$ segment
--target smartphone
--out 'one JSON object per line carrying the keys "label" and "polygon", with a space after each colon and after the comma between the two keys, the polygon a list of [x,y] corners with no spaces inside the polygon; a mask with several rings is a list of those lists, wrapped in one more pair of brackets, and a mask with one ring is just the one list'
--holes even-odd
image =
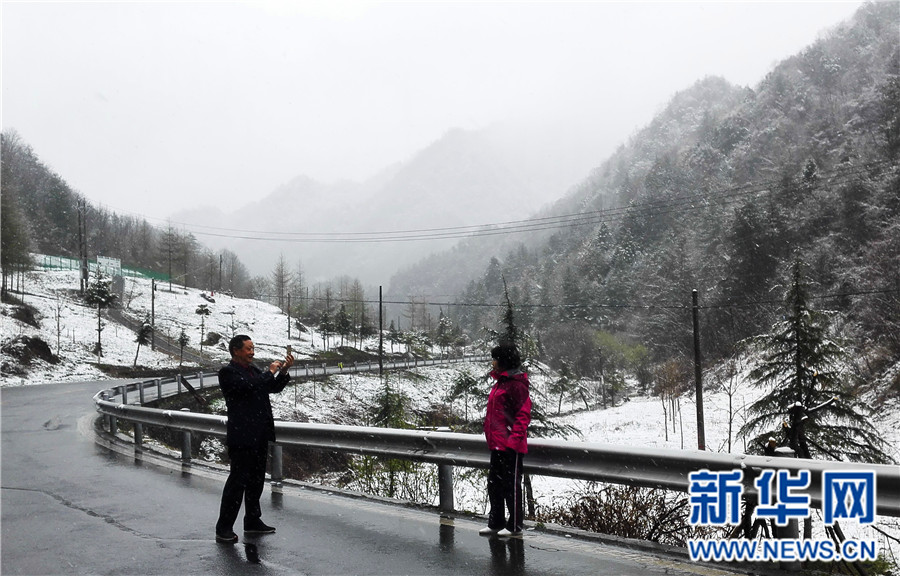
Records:
{"label": "smartphone", "polygon": [[286,348],[286,356],[290,356],[292,352],[292,347],[291,345],[287,345]]}

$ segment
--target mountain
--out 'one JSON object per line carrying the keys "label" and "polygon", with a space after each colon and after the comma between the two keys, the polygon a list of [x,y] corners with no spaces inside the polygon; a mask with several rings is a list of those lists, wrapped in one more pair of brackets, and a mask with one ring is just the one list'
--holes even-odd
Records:
{"label": "mountain", "polygon": [[[765,331],[779,315],[780,294],[793,261],[802,260],[815,287],[817,302],[839,314],[841,331],[871,361],[865,370],[891,370],[900,356],[900,278],[900,55],[900,12],[896,3],[878,2],[863,5],[852,19],[823,34],[813,45],[779,63],[756,87],[735,87],[718,78],[707,78],[677,94],[655,118],[557,202],[532,220],[529,232],[471,239],[447,252],[427,258],[391,278],[390,294],[457,294],[442,300],[473,304],[503,302],[503,278],[517,304],[537,304],[519,311],[545,345],[554,344],[570,366],[597,367],[597,347],[578,343],[602,331],[649,347],[654,361],[692,357],[691,292],[697,288],[703,308],[702,343],[713,359],[728,355],[742,338]],[[471,332],[496,324],[497,309],[456,306],[449,312]],[[900,379],[894,377],[891,384],[900,391]]]}
{"label": "mountain", "polygon": [[[408,231],[477,226],[510,219],[525,219],[540,207],[559,198],[595,162],[592,151],[597,145],[581,148],[586,135],[570,134],[567,138],[544,127],[500,124],[481,130],[453,129],[406,161],[390,166],[366,182],[320,183],[301,175],[259,200],[233,210],[202,208],[173,214],[173,220],[192,223],[191,228],[208,245],[233,249],[255,274],[268,276],[282,255],[291,269],[301,266],[309,282],[347,276],[358,278],[369,284],[385,284],[393,273],[434,252],[450,249],[460,236],[420,241],[423,233],[414,234],[419,240],[384,240],[409,235]],[[281,235],[285,241],[259,241],[247,237]],[[310,241],[308,234],[317,234],[319,241]]]}
{"label": "mountain", "polygon": [[[526,229],[514,234],[490,233],[465,239],[448,251],[437,253],[399,271],[391,280],[389,293],[394,296],[413,294],[459,294],[471,280],[477,280],[492,256],[503,259],[511,252],[524,248],[539,251],[553,238],[568,237],[593,228],[593,219],[568,218],[631,202],[628,191],[620,198],[605,182],[612,166],[635,171],[642,164],[648,162],[663,149],[685,145],[696,138],[692,129],[700,122],[723,116],[733,109],[747,94],[746,90],[729,84],[720,78],[707,78],[691,88],[676,95],[663,111],[646,127],[635,134],[628,146],[623,146],[599,168],[592,170],[585,179],[573,186],[563,197],[533,213],[528,219],[531,223]],[[460,274],[459,270],[467,270],[468,274]],[[637,152],[646,157],[634,157]]]}

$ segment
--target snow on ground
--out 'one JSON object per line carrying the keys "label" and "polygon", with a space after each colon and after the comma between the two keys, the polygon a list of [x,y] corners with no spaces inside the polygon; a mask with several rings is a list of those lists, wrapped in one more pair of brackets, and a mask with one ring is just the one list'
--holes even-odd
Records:
{"label": "snow on ground", "polygon": [[[5,304],[0,309],[0,328],[3,346],[18,336],[38,337],[45,342],[59,359],[58,365],[35,359],[25,375],[5,372],[0,376],[0,384],[5,386],[102,379],[107,377],[97,368],[98,358],[92,351],[97,340],[97,311],[86,307],[74,296],[79,287],[78,271],[66,271],[26,273],[24,302],[37,310],[36,316],[40,329],[10,317],[12,306]],[[102,363],[129,366],[133,365],[137,347],[135,333],[104,319],[101,340],[103,347]],[[177,367],[178,362],[143,345],[139,358],[139,365],[163,368]],[[0,353],[0,361],[4,364],[17,364],[16,359],[5,353]]]}
{"label": "snow on ground", "polygon": [[[19,335],[42,338],[61,361],[56,365],[36,360],[25,375],[0,373],[0,386],[14,386],[105,378],[92,351],[97,335],[97,313],[80,305],[75,293],[79,284],[77,271],[59,270],[27,273],[25,302],[37,309],[38,329],[10,316],[12,307],[4,304],[0,310],[0,344],[5,345]],[[299,334],[293,325],[288,339],[288,319],[276,306],[215,293],[215,304],[203,298],[199,290],[158,283],[154,306],[158,338],[176,338],[182,329],[189,335],[191,348],[199,348],[201,319],[195,310],[204,303],[212,313],[204,319],[206,334],[212,331],[223,335],[225,341],[203,350],[206,357],[225,363],[228,359],[226,339],[235,333],[249,333],[257,346],[257,360],[281,357],[285,344],[291,344],[300,364],[310,356],[322,339],[314,333]],[[692,394],[683,396],[676,405],[676,419],[664,424],[663,405],[658,398],[633,396],[606,409],[580,410],[582,403],[563,403],[563,414],[554,418],[557,423],[570,425],[581,431],[568,440],[635,446],[693,450],[697,448],[696,404]],[[273,398],[273,408],[284,420],[366,425],[367,410],[384,384],[376,375],[343,374],[321,382],[301,382]],[[404,379],[393,373],[388,377],[389,384],[409,397],[413,411],[427,411],[433,404],[445,402],[454,376],[461,370],[486,375],[488,365],[468,363],[439,367],[411,368]],[[704,391],[704,418],[707,450],[729,452],[729,413],[734,412],[730,452],[741,453],[746,448],[735,435],[743,420],[742,407],[753,401],[759,392],[745,385],[731,398],[735,409],[728,411],[729,397],[722,391]],[[132,366],[137,348],[134,332],[105,318],[102,336],[104,364]],[[483,475],[459,470],[455,489],[458,508],[483,513],[486,507]],[[139,320],[151,311],[151,281],[143,278],[126,278],[122,305],[127,315]],[[889,455],[900,461],[900,403],[896,399],[879,410],[873,422],[887,443]],[[585,482],[535,476],[532,486],[537,500],[545,505],[583,489]],[[153,368],[176,368],[179,360],[142,346],[137,365]],[[545,412],[552,412],[557,402],[544,394],[551,378],[542,371],[532,372],[533,398],[545,397]],[[16,363],[13,357],[0,352],[0,363]],[[457,415],[464,412],[462,399],[452,405]],[[476,408],[469,404],[470,419],[477,419]],[[197,365],[186,364],[186,371],[197,371]],[[491,385],[484,379],[485,391]]]}
{"label": "snow on ground", "polygon": [[[78,270],[48,270],[26,273],[24,302],[36,309],[40,327],[36,328],[11,316],[12,306],[4,304],[0,308],[0,332],[3,345],[19,336],[37,337],[46,342],[59,360],[58,365],[36,360],[24,375],[6,371],[0,374],[0,386],[27,385],[108,378],[98,367],[98,363],[128,367],[134,365],[136,352],[138,366],[166,369],[179,367],[179,359],[141,346],[139,354],[134,331],[110,320],[107,311],[102,311],[102,358],[92,352],[97,341],[98,311],[84,306],[78,297],[79,279]],[[233,334],[246,333],[254,339],[259,359],[283,357],[285,345],[291,344],[298,362],[303,362],[313,351],[312,334],[299,334],[295,325],[288,340],[288,318],[276,307],[262,302],[216,294],[214,304],[203,298],[200,290],[157,282],[155,303],[151,297],[151,280],[146,278],[125,278],[121,306],[124,314],[138,322],[155,311],[156,338],[176,341],[182,330],[188,335],[190,348],[200,349],[201,317],[196,311],[200,305],[206,305],[211,313],[203,318],[205,333],[216,332],[225,338],[216,345],[203,347],[204,356],[216,362],[228,362],[227,340]],[[0,364],[17,364],[16,359],[5,353],[0,353]],[[185,361],[184,367],[194,372],[199,366]]]}
{"label": "snow on ground", "polygon": [[[155,303],[151,302],[150,280],[129,278],[125,284],[123,308],[130,316],[139,319],[150,314],[151,306],[155,307],[155,320],[158,336],[176,341],[182,329],[189,336],[191,348],[198,349],[201,341],[201,317],[196,310],[204,305],[211,313],[203,318],[203,328],[206,334],[214,332],[224,337],[216,346],[203,348],[205,355],[220,362],[227,362],[230,356],[227,350],[227,342],[233,334],[247,334],[253,338],[258,358],[281,358],[284,354],[284,347],[290,343],[298,362],[308,359],[314,348],[310,334],[300,334],[292,321],[288,338],[289,323],[287,316],[276,306],[255,300],[237,298],[224,294],[207,294],[199,290],[158,282]],[[211,303],[203,294],[215,301]]]}

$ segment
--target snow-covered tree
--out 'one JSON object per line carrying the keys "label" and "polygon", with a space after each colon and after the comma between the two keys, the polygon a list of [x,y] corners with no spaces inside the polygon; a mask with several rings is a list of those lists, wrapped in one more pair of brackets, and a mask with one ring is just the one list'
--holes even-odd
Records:
{"label": "snow-covered tree", "polygon": [[137,333],[135,342],[137,343],[137,349],[133,366],[136,367],[140,348],[142,346],[150,343],[153,328],[151,324],[149,315],[146,315]]}
{"label": "snow-covered tree", "polygon": [[205,338],[205,317],[211,314],[211,311],[206,304],[201,304],[194,312],[199,315],[201,319],[200,347],[200,353],[202,358],[203,348],[203,342]]}
{"label": "snow-covered tree", "polygon": [[104,328],[101,317],[101,313],[102,309],[109,308],[115,303],[117,296],[111,289],[111,279],[103,275],[99,265],[96,270],[96,274],[93,282],[89,284],[85,294],[85,299],[88,304],[97,308],[98,316],[98,323],[97,327],[98,337],[94,353],[98,356],[102,356],[102,350],[101,333]]}
{"label": "snow-covered tree", "polygon": [[477,400],[476,405],[480,407],[486,405],[487,393],[481,384],[484,378],[479,378],[472,373],[470,369],[462,369],[456,373],[452,380],[452,386],[447,398],[452,402],[457,399],[462,398],[464,403],[464,421],[469,424],[469,402],[470,398]]}
{"label": "snow-covered tree", "polygon": [[809,284],[800,261],[796,261],[793,267],[791,283],[784,300],[785,318],[773,326],[770,332],[751,339],[749,345],[760,356],[749,375],[753,384],[767,393],[749,407],[750,417],[740,431],[743,436],[755,436],[751,441],[751,449],[760,449],[764,438],[778,435],[780,429],[787,433],[787,441],[800,457],[819,457],[867,462],[887,462],[889,458],[882,449],[883,443],[870,423],[869,414],[852,383],[853,378],[848,369],[851,358],[850,353],[833,338],[829,317],[826,313],[812,309],[810,305]]}
{"label": "snow-covered tree", "polygon": [[401,335],[398,329],[397,329],[393,320],[391,320],[388,330],[388,339],[391,344],[391,353],[394,354],[394,343],[401,341]]}
{"label": "snow-covered tree", "polygon": [[323,311],[320,317],[318,328],[323,340],[323,349],[327,349],[327,345],[328,339],[334,330],[334,322],[327,307]]}
{"label": "snow-covered tree", "polygon": [[443,313],[441,309],[439,316],[437,331],[435,339],[436,342],[440,348],[443,354],[452,343],[453,339],[453,324],[450,318]]}
{"label": "snow-covered tree", "polygon": [[571,394],[572,390],[573,379],[571,377],[568,365],[564,362],[560,368],[558,377],[550,383],[548,390],[549,393],[558,395],[558,402],[557,413],[560,415],[563,401],[567,395]]}
{"label": "snow-covered tree", "polygon": [[183,364],[183,359],[184,349],[190,341],[189,337],[182,327],[178,338],[178,342],[180,350],[180,354],[179,365]]}
{"label": "snow-covered tree", "polygon": [[337,332],[341,337],[341,346],[343,346],[345,338],[348,338],[351,333],[353,328],[351,320],[346,310],[345,304],[341,302],[335,321],[335,327]]}

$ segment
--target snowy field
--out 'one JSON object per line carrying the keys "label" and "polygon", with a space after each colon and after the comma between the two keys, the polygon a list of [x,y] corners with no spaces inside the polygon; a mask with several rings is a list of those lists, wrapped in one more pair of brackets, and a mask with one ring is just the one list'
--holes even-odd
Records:
{"label": "snowy field", "polygon": [[[104,328],[101,333],[102,357],[98,359],[92,352],[97,341],[98,311],[83,306],[76,296],[79,286],[78,272],[73,270],[52,270],[26,274],[24,302],[37,309],[38,329],[10,317],[10,306],[4,304],[0,310],[0,327],[3,345],[20,335],[41,338],[59,359],[59,365],[40,362],[29,368],[26,376],[4,373],[0,377],[0,385],[5,386],[102,379],[106,377],[97,367],[98,363],[132,367],[137,353],[137,365],[152,368],[177,368],[180,360],[142,346],[138,352],[135,332],[109,320],[106,310],[101,315]],[[277,307],[261,302],[216,294],[214,304],[203,298],[199,290],[161,283],[157,284],[155,303],[151,297],[151,280],[143,278],[125,278],[123,296],[119,303],[124,314],[139,322],[155,310],[156,338],[176,340],[183,329],[189,340],[189,348],[200,349],[201,317],[196,311],[200,305],[206,305],[210,312],[203,320],[205,333],[216,332],[225,338],[218,345],[203,348],[204,356],[218,362],[228,362],[227,340],[233,334],[245,333],[252,336],[256,345],[258,358],[276,358],[284,355],[284,345],[291,344],[298,362],[302,362],[313,350],[310,334],[299,334],[293,325],[288,339],[288,319]],[[15,363],[15,359],[0,352],[0,363]],[[185,369],[195,371],[198,365],[185,362]]]}
{"label": "snowy field", "polygon": [[[25,302],[37,309],[38,329],[11,317],[8,304],[0,308],[0,330],[3,347],[20,334],[44,340],[61,360],[58,365],[36,360],[24,374],[0,374],[1,386],[16,386],[106,378],[97,366],[98,358],[91,353],[97,338],[97,312],[81,306],[74,296],[78,286],[77,271],[50,271],[28,273],[25,284]],[[215,294],[215,304],[205,300],[199,291],[161,283],[157,287],[155,311],[158,338],[168,335],[174,338],[184,329],[192,348],[199,347],[201,319],[195,310],[204,303],[212,313],[204,318],[205,332],[215,331],[226,338],[216,346],[204,348],[204,355],[218,362],[227,362],[226,340],[233,333],[248,333],[257,345],[257,358],[280,357],[286,344],[291,344],[300,364],[322,341],[315,333],[298,334],[294,326],[288,339],[288,318],[276,307],[260,302]],[[663,407],[658,398],[633,396],[611,408],[584,411],[582,403],[563,402],[563,415],[554,417],[557,423],[570,425],[580,431],[568,440],[672,449],[697,449],[695,402],[692,395],[680,398],[675,420],[664,424]],[[351,424],[357,424],[383,385],[377,376],[347,374],[330,378],[327,383],[299,383],[274,398],[275,411],[285,420]],[[445,402],[454,376],[463,368],[480,375],[487,373],[488,365],[465,364],[446,367],[422,367],[411,370],[415,378],[390,377],[391,386],[403,391],[411,401],[413,410],[426,411],[431,405]],[[706,443],[709,451],[728,452],[728,396],[722,391],[706,390],[704,400]],[[132,366],[137,350],[134,332],[106,319],[104,312],[102,364]],[[873,422],[882,435],[894,460],[900,462],[900,405],[896,400],[879,410]],[[456,497],[458,508],[483,513],[486,505],[482,476],[457,472]],[[122,303],[125,313],[138,320],[149,314],[151,307],[150,280],[127,278]],[[538,502],[552,502],[578,491],[584,483],[536,476],[532,484]],[[545,395],[551,377],[544,373],[532,372],[532,395],[550,414],[556,407],[556,398]],[[150,368],[177,368],[179,360],[150,350],[149,346],[140,347],[137,365]],[[744,420],[741,407],[753,401],[759,392],[745,385],[733,396],[735,432]],[[744,452],[743,441],[731,436],[732,453]],[[462,415],[464,408],[461,399],[453,404],[454,412]],[[2,352],[0,362],[15,364],[15,359]],[[185,364],[185,372],[195,372],[199,367]]]}

